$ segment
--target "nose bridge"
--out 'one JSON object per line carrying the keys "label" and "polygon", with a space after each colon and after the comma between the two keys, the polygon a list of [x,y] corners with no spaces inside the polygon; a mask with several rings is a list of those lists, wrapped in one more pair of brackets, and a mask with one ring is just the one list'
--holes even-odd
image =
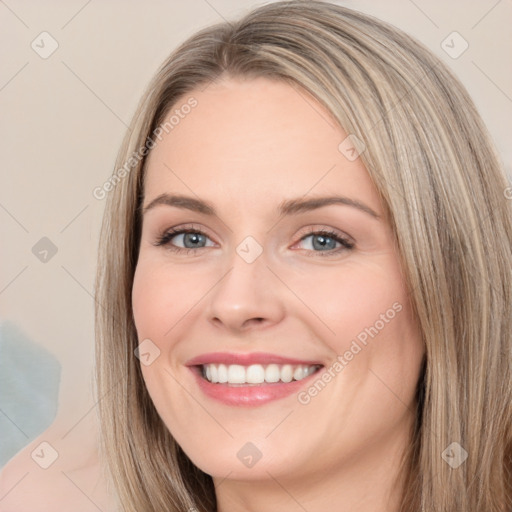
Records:
{"label": "nose bridge", "polygon": [[281,317],[284,311],[279,284],[273,274],[267,266],[268,261],[264,248],[252,237],[246,237],[234,250],[229,261],[229,269],[210,293],[209,316],[212,321],[220,322],[230,329],[241,329],[251,320],[268,323],[277,322]]}

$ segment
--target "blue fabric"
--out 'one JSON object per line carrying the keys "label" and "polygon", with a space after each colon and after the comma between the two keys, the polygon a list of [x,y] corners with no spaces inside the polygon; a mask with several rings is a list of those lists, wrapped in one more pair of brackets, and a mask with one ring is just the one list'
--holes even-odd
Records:
{"label": "blue fabric", "polygon": [[2,466],[20,450],[39,435],[53,422],[57,411],[61,366],[57,359],[44,348],[24,335],[22,331],[10,322],[1,322],[0,327],[0,466]]}

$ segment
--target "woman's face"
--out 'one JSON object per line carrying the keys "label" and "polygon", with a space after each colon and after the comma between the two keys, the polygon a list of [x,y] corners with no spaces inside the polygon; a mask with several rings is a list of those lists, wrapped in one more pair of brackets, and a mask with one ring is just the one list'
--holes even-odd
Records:
{"label": "woman's face", "polygon": [[415,393],[424,349],[411,310],[390,225],[367,170],[325,108],[304,91],[281,82],[264,79],[238,80],[229,78],[195,91],[172,108],[172,126],[150,153],[145,184],[142,236],[133,289],[133,309],[140,345],[139,357],[145,382],[158,413],[178,443],[197,466],[218,479],[303,479],[380,464],[384,475],[395,461],[407,438],[415,413]]}

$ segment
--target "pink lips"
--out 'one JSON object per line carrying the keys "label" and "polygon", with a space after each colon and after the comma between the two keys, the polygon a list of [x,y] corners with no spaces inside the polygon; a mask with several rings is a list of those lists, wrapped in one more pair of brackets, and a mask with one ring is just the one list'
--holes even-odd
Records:
{"label": "pink lips", "polygon": [[307,361],[266,353],[255,353],[239,354],[223,352],[216,352],[201,355],[189,360],[186,364],[192,372],[201,391],[207,396],[215,400],[230,406],[247,406],[252,407],[262,405],[288,396],[299,391],[307,383],[313,378],[317,376],[316,372],[298,381],[271,383],[266,383],[259,385],[235,385],[212,383],[205,379],[202,375],[200,366],[211,363],[216,364],[236,364],[247,366],[254,364],[266,365],[270,364],[315,365],[323,365],[318,361]]}
{"label": "pink lips", "polygon": [[192,359],[185,364],[188,366],[197,366],[211,363],[216,364],[237,364],[245,366],[253,364],[288,364],[297,365],[301,364],[308,365],[321,365],[322,363],[318,361],[310,361],[295,359],[268,353],[256,352],[252,353],[240,354],[225,352],[214,352],[212,353],[203,354]]}

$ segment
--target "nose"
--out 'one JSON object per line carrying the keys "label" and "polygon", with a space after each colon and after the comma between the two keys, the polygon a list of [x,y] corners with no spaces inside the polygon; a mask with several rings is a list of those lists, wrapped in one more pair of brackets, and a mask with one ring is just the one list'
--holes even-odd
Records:
{"label": "nose", "polygon": [[229,270],[216,285],[208,296],[208,314],[210,321],[218,327],[222,327],[234,333],[239,333],[256,327],[263,328],[279,323],[285,315],[284,301],[285,297],[284,285],[268,267],[264,251],[255,261],[248,263],[234,251]]}

